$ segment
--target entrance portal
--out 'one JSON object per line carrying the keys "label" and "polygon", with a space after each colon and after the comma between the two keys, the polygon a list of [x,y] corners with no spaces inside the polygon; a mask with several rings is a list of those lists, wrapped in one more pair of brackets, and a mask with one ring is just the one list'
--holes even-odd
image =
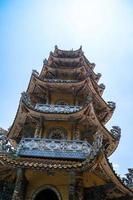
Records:
{"label": "entrance portal", "polygon": [[56,193],[51,189],[47,188],[48,189],[45,189],[41,191],[36,195],[35,200],[59,200],[59,199]]}

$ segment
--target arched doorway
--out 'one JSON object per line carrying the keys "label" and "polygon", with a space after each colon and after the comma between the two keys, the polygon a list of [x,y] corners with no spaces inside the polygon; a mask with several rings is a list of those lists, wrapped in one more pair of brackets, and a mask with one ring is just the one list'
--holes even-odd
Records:
{"label": "arched doorway", "polygon": [[37,193],[34,199],[35,200],[60,200],[60,199],[57,194],[53,189],[49,188],[45,188],[43,189]]}

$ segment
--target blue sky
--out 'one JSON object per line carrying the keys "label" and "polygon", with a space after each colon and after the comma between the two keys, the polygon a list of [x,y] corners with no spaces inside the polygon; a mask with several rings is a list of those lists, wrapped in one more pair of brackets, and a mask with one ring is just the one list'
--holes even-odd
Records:
{"label": "blue sky", "polygon": [[126,173],[128,167],[133,167],[133,158],[132,154],[133,150],[133,69],[133,11],[133,1],[129,0],[74,0],[25,0],[21,1],[15,0],[0,0],[0,65],[0,89],[1,93],[0,106],[0,126],[6,129],[12,124],[19,102],[21,92],[26,90],[30,77],[32,69],[36,69],[40,71],[42,67],[43,59],[48,57],[50,51],[54,49],[54,45],[58,45],[59,48],[64,49],[78,49],[82,44],[84,53],[89,60],[96,63],[95,72],[103,73],[100,81],[106,85],[106,89],[104,95],[105,100],[109,101],[111,100],[115,102],[117,106],[114,114],[108,125],[109,130],[112,125],[119,125],[122,130],[122,135],[120,143],[115,153],[111,156],[110,161],[114,163],[116,171],[120,174]]}

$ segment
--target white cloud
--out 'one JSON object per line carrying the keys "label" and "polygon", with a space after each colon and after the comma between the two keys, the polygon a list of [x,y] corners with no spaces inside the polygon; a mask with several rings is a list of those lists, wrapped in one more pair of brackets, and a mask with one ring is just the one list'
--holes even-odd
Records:
{"label": "white cloud", "polygon": [[120,166],[118,165],[120,164],[114,163],[113,162],[113,166],[114,170],[118,170]]}

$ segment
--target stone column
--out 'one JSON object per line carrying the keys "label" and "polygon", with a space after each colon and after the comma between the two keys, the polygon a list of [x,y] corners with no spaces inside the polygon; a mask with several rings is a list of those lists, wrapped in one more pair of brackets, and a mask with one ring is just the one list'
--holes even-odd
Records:
{"label": "stone column", "polygon": [[76,200],[75,197],[75,172],[70,172],[69,186],[69,200]]}
{"label": "stone column", "polygon": [[12,198],[12,200],[24,200],[26,188],[28,182],[25,176],[25,170],[21,168],[18,168],[17,171],[17,176],[14,190]]}

